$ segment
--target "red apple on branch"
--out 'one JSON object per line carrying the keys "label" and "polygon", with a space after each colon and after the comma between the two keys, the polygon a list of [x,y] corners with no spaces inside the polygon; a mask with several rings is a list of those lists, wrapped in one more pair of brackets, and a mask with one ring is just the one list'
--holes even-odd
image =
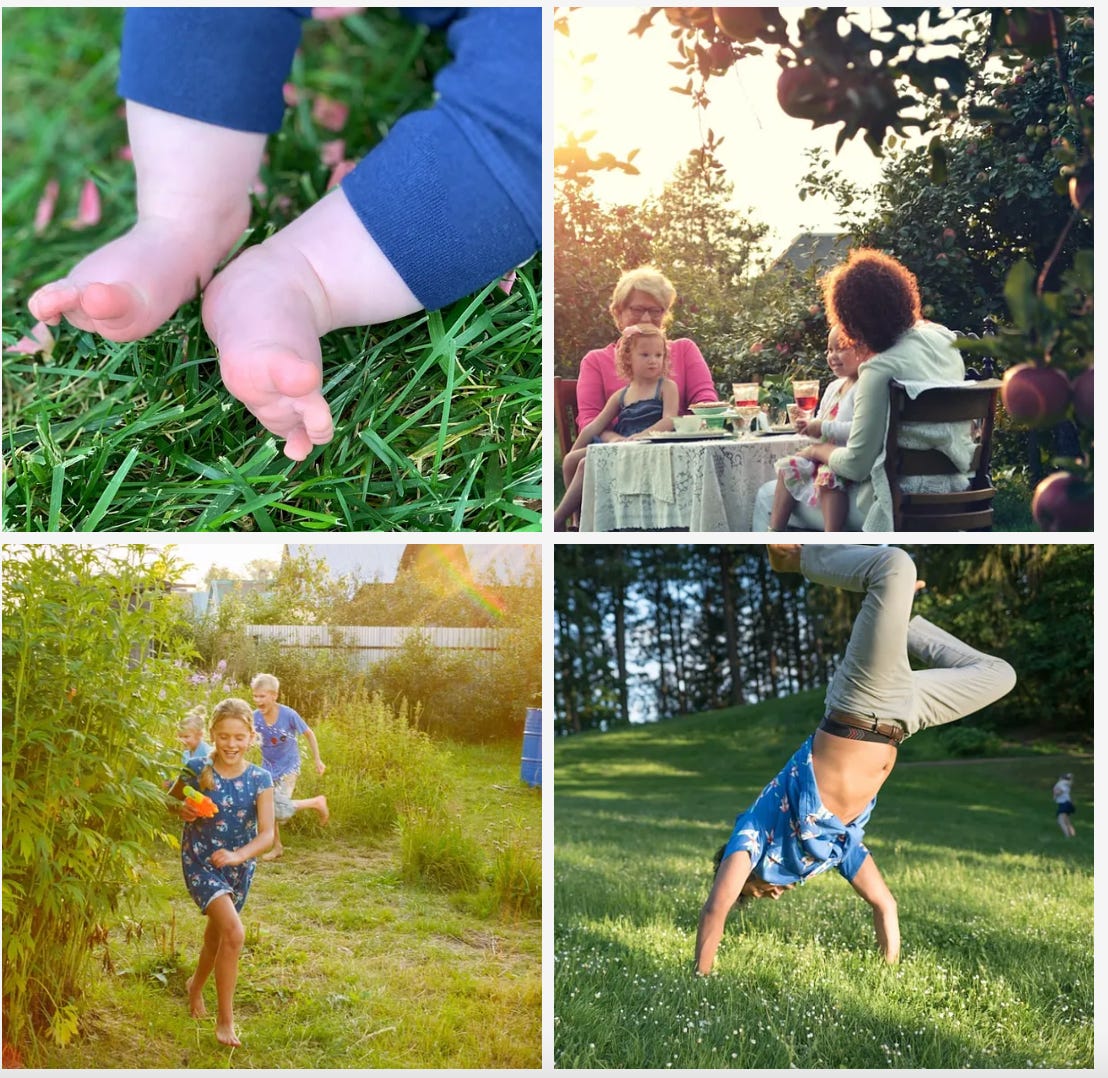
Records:
{"label": "red apple on branch", "polygon": [[1049,476],[1036,487],[1032,502],[1032,513],[1037,523],[1046,531],[1091,531],[1094,523],[1093,496],[1092,487],[1068,472],[1060,471]]}
{"label": "red apple on branch", "polygon": [[1011,368],[1004,374],[1001,395],[1004,407],[1012,418],[1036,427],[1053,426],[1063,418],[1071,396],[1069,380],[1063,372],[1054,367],[1025,363]]}

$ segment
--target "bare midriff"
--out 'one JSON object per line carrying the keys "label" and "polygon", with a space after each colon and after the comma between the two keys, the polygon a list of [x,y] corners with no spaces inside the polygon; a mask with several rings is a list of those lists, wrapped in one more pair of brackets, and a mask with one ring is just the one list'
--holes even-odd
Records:
{"label": "bare midriff", "polygon": [[812,751],[813,769],[822,804],[845,823],[850,823],[863,811],[877,794],[896,762],[897,752],[895,744],[855,740],[829,734],[822,730],[816,730]]}

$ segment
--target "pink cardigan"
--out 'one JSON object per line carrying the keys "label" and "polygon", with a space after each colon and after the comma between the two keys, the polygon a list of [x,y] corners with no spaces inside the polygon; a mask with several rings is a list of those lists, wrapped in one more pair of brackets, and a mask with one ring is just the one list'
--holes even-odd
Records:
{"label": "pink cardigan", "polygon": [[[606,347],[590,351],[581,362],[576,391],[578,410],[578,431],[597,417],[612,394],[629,383],[617,375],[615,367],[615,341]],[[670,376],[678,385],[680,413],[686,412],[690,404],[718,399],[711,373],[698,347],[690,338],[681,338],[670,341]]]}

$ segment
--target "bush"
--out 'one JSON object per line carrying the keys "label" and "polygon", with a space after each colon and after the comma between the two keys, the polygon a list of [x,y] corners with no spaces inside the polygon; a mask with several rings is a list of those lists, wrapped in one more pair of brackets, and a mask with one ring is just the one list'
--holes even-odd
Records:
{"label": "bush", "polygon": [[962,725],[947,727],[940,731],[940,741],[947,754],[952,757],[979,757],[993,755],[999,753],[1003,747],[1001,739],[989,731],[976,727]]}
{"label": "bush", "polygon": [[161,553],[150,566],[143,547],[100,549],[62,545],[5,548],[3,600],[3,966],[5,1039],[20,1047],[42,1035],[64,1044],[77,1030],[82,976],[94,938],[128,886],[141,878],[153,839],[174,842],[157,777],[171,770],[175,753],[164,733],[185,708],[191,646],[184,614],[169,589],[176,572],[172,558]]}
{"label": "bush", "polygon": [[527,707],[533,705],[541,679],[541,628],[541,614],[536,610],[523,626],[508,629],[498,652],[447,651],[433,647],[426,635],[415,631],[393,657],[374,665],[370,676],[373,686],[394,707],[406,702],[420,707],[420,725],[432,735],[460,741],[482,741],[521,737]]}

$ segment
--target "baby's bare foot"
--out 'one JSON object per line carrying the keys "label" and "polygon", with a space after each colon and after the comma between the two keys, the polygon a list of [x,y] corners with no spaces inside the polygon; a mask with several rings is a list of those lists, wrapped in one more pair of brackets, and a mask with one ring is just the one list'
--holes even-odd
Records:
{"label": "baby's bare foot", "polygon": [[206,1006],[202,994],[202,985],[194,990],[195,975],[186,981],[190,1007],[190,1013],[193,1018],[200,1019],[205,1018],[207,1014]]}
{"label": "baby's bare foot", "polygon": [[322,395],[322,364],[319,336],[328,330],[326,298],[307,261],[295,249],[275,237],[242,253],[218,275],[204,294],[203,321],[218,352],[222,377],[226,386],[270,432],[285,440],[284,454],[294,460],[304,460],[314,446],[328,443],[334,434],[331,413]]}
{"label": "baby's bare foot", "polygon": [[143,218],[127,233],[82,259],[67,276],[43,286],[30,298],[28,306],[34,316],[49,325],[57,325],[63,317],[79,329],[93,331],[110,340],[122,342],[140,339],[154,331],[202,288],[248,223],[249,205],[245,198],[240,211],[209,225],[152,217]]}
{"label": "baby's bare foot", "polygon": [[225,1024],[217,1023],[215,1032],[217,1041],[222,1044],[227,1046],[236,1047],[241,1046],[241,1042],[236,1035],[233,1024],[229,1023]]}
{"label": "baby's bare foot", "polygon": [[322,395],[322,368],[319,337],[333,329],[379,323],[420,310],[420,303],[368,233],[339,187],[266,242],[242,253],[219,274],[205,292],[203,311],[204,324],[218,349],[223,377],[229,391],[244,403],[269,431],[286,440],[285,455],[295,460],[304,459],[315,445],[325,444],[334,436],[330,411]]}

